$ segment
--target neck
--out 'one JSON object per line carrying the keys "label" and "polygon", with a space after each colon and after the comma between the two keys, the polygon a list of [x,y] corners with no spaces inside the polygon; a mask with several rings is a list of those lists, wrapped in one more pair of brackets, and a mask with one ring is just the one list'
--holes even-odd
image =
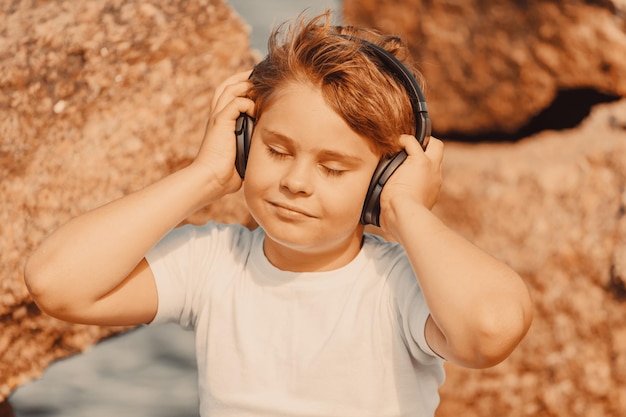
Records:
{"label": "neck", "polygon": [[339,245],[317,251],[289,247],[273,241],[266,235],[263,248],[266,258],[277,268],[285,271],[298,272],[321,272],[334,270],[342,267],[348,264],[357,256],[360,251],[362,243],[362,234],[351,238]]}

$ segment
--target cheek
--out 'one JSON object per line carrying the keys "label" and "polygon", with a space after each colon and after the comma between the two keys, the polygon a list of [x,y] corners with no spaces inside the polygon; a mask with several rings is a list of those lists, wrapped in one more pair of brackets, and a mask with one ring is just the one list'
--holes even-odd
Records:
{"label": "cheek", "polygon": [[245,188],[255,189],[259,187],[261,183],[269,178],[272,171],[268,166],[268,162],[264,160],[263,155],[259,153],[262,150],[254,148],[253,146],[249,153],[243,185],[245,191]]}
{"label": "cheek", "polygon": [[261,172],[259,176],[259,170],[254,169],[255,165],[248,165],[242,186],[245,201],[248,206],[254,205],[254,204],[268,187],[267,185],[268,179],[268,175]]}
{"label": "cheek", "polygon": [[246,171],[245,176],[243,180],[242,187],[244,199],[249,208],[254,207],[255,199],[258,195],[258,191],[259,187],[258,182],[258,178],[255,174],[254,164],[250,164],[250,160],[249,159]]}
{"label": "cheek", "polygon": [[336,207],[342,207],[344,211],[350,212],[351,215],[360,215],[367,192],[370,180],[370,177],[360,176],[360,177],[341,185],[340,187],[330,187],[332,191],[325,194],[326,201]]}

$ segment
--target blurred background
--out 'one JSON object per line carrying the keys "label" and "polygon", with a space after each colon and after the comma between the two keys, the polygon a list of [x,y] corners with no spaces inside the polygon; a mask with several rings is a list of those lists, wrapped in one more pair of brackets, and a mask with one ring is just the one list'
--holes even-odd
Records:
{"label": "blurred background", "polygon": [[[0,417],[55,416],[196,416],[198,404],[192,334],[173,326],[141,327],[113,337],[125,329],[74,325],[43,315],[28,296],[23,280],[24,261],[48,233],[68,219],[162,178],[194,160],[214,89],[227,75],[250,68],[265,52],[270,28],[307,10],[310,16],[329,8],[345,22],[397,34],[407,40],[410,56],[426,80],[425,91],[434,134],[446,143],[443,187],[434,211],[447,225],[520,273],[530,289],[536,307],[531,330],[511,356],[497,366],[480,371],[447,364],[437,417],[626,417],[626,76],[626,3],[622,0],[460,0],[225,1],[219,0],[90,0],[82,2],[40,1],[0,1],[0,401]],[[254,226],[239,192],[195,212],[184,222],[203,223],[209,219]]]}
{"label": "blurred background", "polygon": [[[185,331],[174,325],[151,327],[142,327],[104,341],[96,345],[83,354],[57,361],[46,370],[42,378],[21,386],[9,398],[16,417],[126,417],[189,417],[198,416],[197,374],[194,354],[193,333]],[[250,46],[262,55],[267,52],[267,40],[272,27],[296,16],[306,10],[308,14],[316,14],[331,8],[339,19],[341,15],[340,0],[273,0],[269,1],[229,0],[228,4],[233,7],[250,27]]]}

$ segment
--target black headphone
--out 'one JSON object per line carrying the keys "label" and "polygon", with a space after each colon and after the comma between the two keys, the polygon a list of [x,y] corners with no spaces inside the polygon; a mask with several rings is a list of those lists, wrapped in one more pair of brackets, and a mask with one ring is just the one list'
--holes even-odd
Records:
{"label": "black headphone", "polygon": [[[407,92],[410,100],[416,124],[415,137],[424,150],[428,144],[431,133],[431,124],[424,95],[415,77],[395,56],[379,46],[366,40],[336,33],[340,37],[358,42],[363,46],[362,51],[378,58],[403,86]],[[381,159],[373,174],[365,199],[360,220],[362,224],[372,224],[379,227],[380,209],[380,197],[383,187],[391,176],[409,155],[403,150],[390,157]],[[242,179],[244,178],[255,119],[242,112],[236,122],[236,159],[235,164],[237,171]]]}

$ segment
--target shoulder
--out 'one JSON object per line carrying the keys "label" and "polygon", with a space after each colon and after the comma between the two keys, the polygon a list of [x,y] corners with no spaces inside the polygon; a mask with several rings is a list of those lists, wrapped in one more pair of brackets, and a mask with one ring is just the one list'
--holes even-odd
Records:
{"label": "shoulder", "polygon": [[378,235],[366,233],[363,238],[363,250],[370,261],[379,264],[383,264],[391,266],[395,264],[408,262],[408,258],[404,249],[398,242],[391,242]]}
{"label": "shoulder", "polygon": [[405,250],[399,243],[387,241],[381,236],[370,234],[364,234],[363,250],[370,266],[383,281],[394,297],[403,297],[416,291],[420,291],[418,281]]}
{"label": "shoulder", "polygon": [[248,250],[259,237],[262,234],[260,230],[251,230],[239,224],[227,224],[211,221],[203,225],[197,225],[187,224],[176,228],[171,231],[153,248],[159,252],[188,251],[197,248],[203,251],[213,247],[217,251],[223,250],[230,251],[234,251],[243,249]]}

